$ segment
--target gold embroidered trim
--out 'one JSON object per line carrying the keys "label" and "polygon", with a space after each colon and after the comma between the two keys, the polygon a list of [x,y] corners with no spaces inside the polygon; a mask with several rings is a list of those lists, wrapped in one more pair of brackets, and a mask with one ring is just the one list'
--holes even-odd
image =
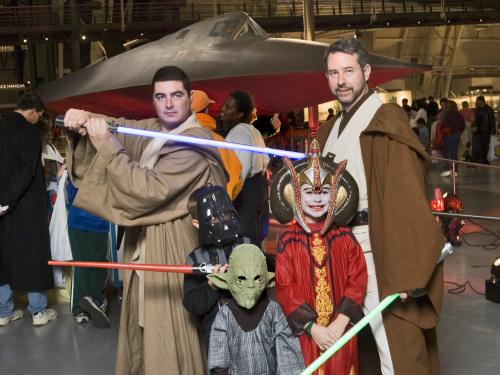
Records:
{"label": "gold embroidered trim", "polygon": [[318,315],[317,320],[317,324],[324,326],[328,325],[330,321],[330,318],[333,312],[333,304],[330,295],[330,286],[327,281],[327,272],[326,267],[320,268],[315,267],[315,274],[317,278],[315,289],[315,305],[315,309]]}
{"label": "gold embroidered trim", "polygon": [[316,268],[317,267],[323,267],[325,262],[327,253],[326,248],[327,247],[323,245],[323,242],[318,233],[314,233],[312,242],[311,253],[314,259]]}
{"label": "gold embroidered trim", "polygon": [[325,263],[327,256],[327,250],[323,240],[318,233],[314,233],[312,241],[311,252],[315,265],[314,271],[316,280],[315,285],[315,309],[318,315],[316,322],[320,325],[327,326],[333,313],[333,305],[331,297],[331,287],[328,282],[327,277],[327,268],[325,267]]}

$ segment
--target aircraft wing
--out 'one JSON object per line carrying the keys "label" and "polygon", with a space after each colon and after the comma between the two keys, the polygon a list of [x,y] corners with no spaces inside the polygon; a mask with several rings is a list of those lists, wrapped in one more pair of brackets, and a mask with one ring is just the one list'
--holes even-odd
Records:
{"label": "aircraft wing", "polygon": [[[131,118],[146,118],[155,116],[152,104],[151,80],[156,70],[167,65],[176,65],[185,70],[192,82],[192,88],[206,91],[210,97],[216,101],[215,109],[220,108],[224,99],[234,90],[248,90],[254,97],[259,113],[285,112],[332,100],[332,96],[325,77],[323,59],[327,44],[293,39],[270,38],[260,26],[244,12],[236,12],[201,21],[160,39],[87,67],[58,80],[50,82],[37,91],[45,101],[50,111],[54,113],[63,113],[70,107],[85,109],[95,113]],[[429,65],[411,64],[371,54],[372,73],[369,83],[372,87],[406,75],[432,69]]]}

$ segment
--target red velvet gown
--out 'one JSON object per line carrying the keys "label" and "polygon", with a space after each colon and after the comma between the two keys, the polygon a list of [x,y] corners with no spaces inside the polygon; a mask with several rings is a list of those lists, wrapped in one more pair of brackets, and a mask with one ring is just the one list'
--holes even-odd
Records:
{"label": "red velvet gown", "polygon": [[[276,261],[276,296],[287,318],[292,331],[298,335],[306,366],[312,363],[321,353],[313,339],[304,334],[303,327],[309,321],[313,320],[318,324],[326,326],[332,322],[340,312],[348,316],[351,324],[357,323],[363,316],[362,307],[367,285],[367,274],[365,260],[360,247],[349,228],[332,227],[323,237],[319,232],[323,223],[318,224],[308,224],[312,232],[309,236],[297,223],[282,233],[278,242]],[[348,375],[352,366],[357,374],[358,364],[357,339],[353,338],[319,369],[318,374]]]}

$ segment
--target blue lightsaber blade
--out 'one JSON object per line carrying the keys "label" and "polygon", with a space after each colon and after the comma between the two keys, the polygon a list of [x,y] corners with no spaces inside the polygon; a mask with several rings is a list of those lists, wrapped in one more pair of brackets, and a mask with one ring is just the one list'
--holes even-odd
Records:
{"label": "blue lightsaber blade", "polygon": [[[159,132],[140,129],[129,128],[120,126],[114,123],[108,122],[108,129],[113,132],[130,135],[165,139],[184,143],[222,148],[273,155],[282,157],[286,156],[291,159],[301,159],[307,156],[303,153],[276,149],[264,147],[264,148],[255,146],[223,141],[219,141],[208,139]],[[64,116],[61,115],[56,117],[55,122],[56,127],[64,128]]]}

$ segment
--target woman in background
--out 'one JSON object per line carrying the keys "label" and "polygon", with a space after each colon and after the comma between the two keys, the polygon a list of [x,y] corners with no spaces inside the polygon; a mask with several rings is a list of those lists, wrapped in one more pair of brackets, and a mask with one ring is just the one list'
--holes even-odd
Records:
{"label": "woman in background", "polygon": [[[235,152],[242,165],[241,176],[243,183],[243,189],[233,203],[238,212],[245,231],[245,235],[251,239],[252,243],[259,245],[262,240],[262,216],[268,208],[268,189],[264,174],[270,158],[265,154],[242,151]],[[251,124],[255,107],[252,96],[248,92],[240,91],[235,91],[226,98],[220,113],[220,119],[223,129],[229,131],[225,139],[230,142],[265,147],[265,143],[259,131]]]}

